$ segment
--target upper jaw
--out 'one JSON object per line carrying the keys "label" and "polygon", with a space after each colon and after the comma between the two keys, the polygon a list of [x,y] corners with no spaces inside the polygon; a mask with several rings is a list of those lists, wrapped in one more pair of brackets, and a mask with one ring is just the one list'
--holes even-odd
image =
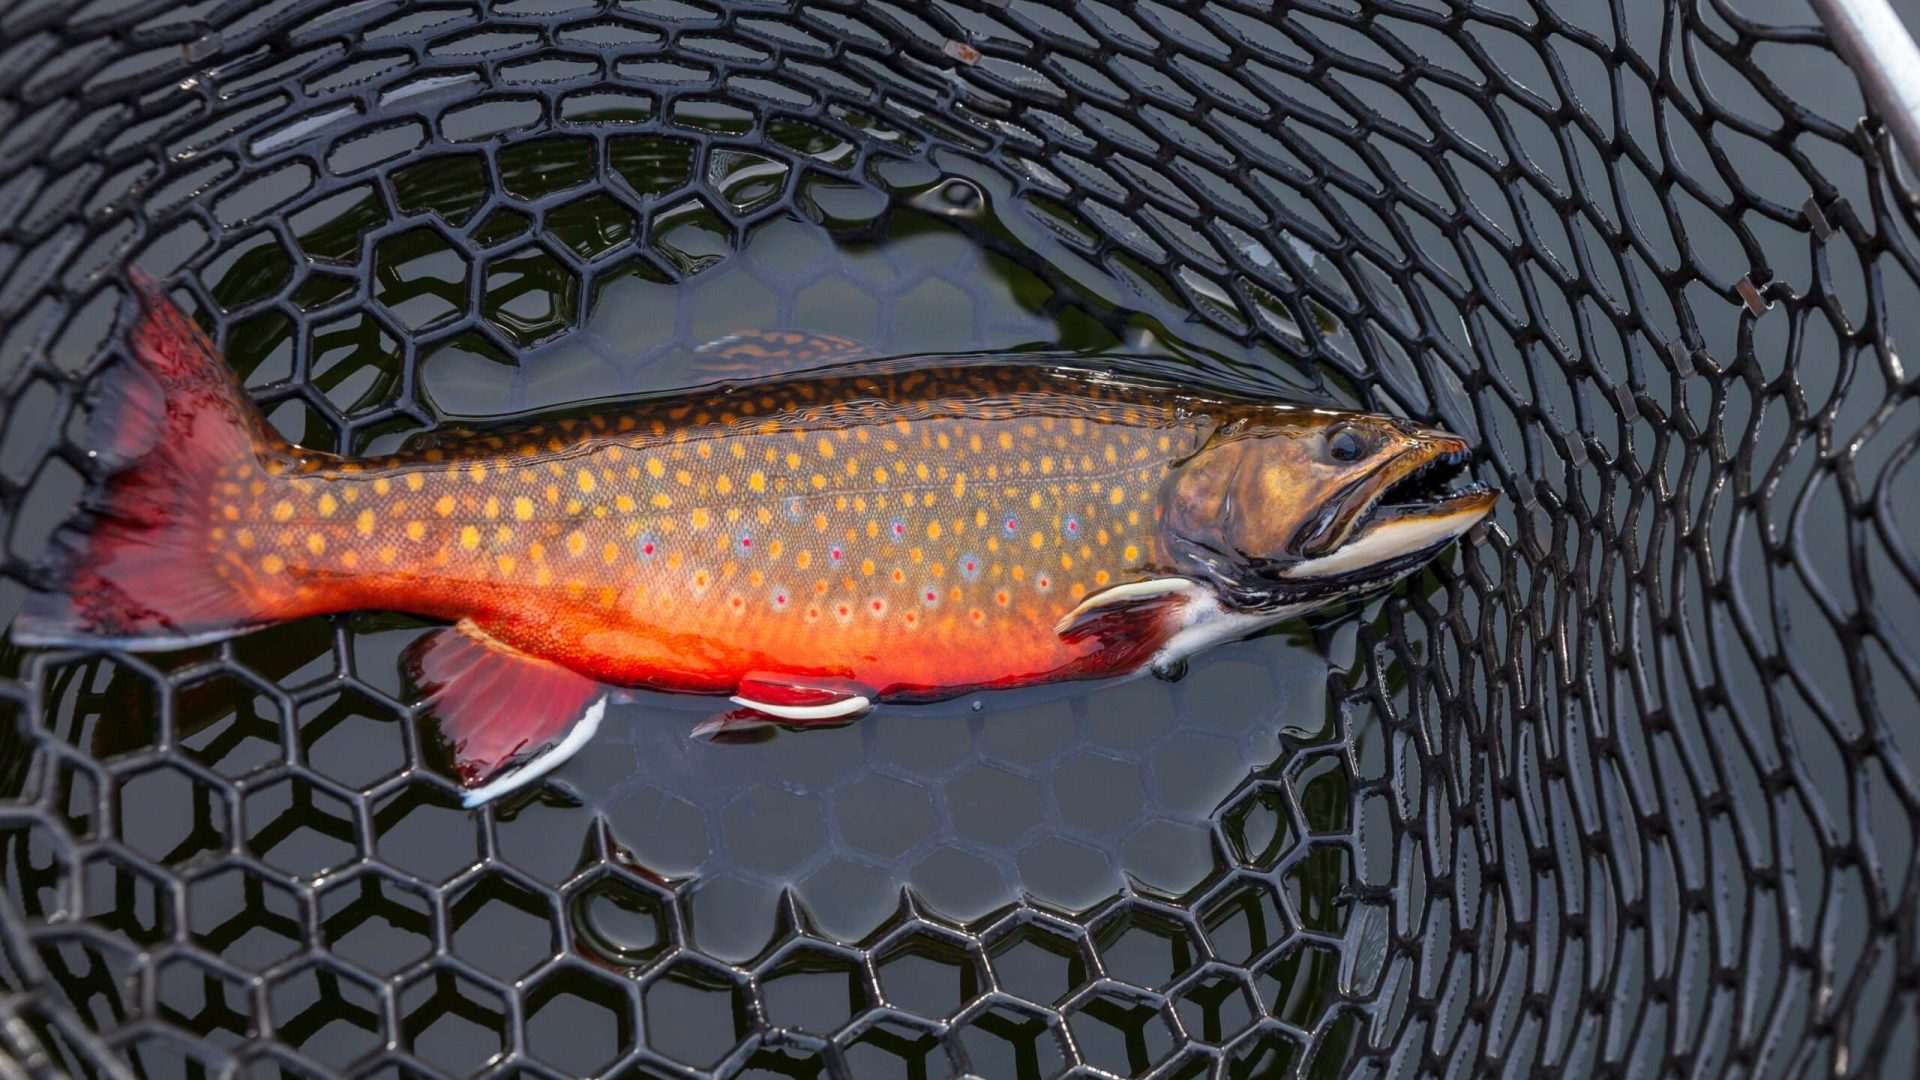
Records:
{"label": "upper jaw", "polygon": [[1465,440],[1445,432],[1429,430],[1416,433],[1410,445],[1376,469],[1350,483],[1327,499],[1319,511],[1302,524],[1293,539],[1292,548],[1298,559],[1309,560],[1326,556],[1348,542],[1391,489],[1415,477],[1444,470],[1449,475],[1467,462],[1470,449]]}
{"label": "upper jaw", "polygon": [[1393,575],[1402,565],[1419,563],[1485,518],[1497,501],[1497,494],[1482,484],[1446,485],[1465,465],[1470,454],[1466,443],[1457,437],[1434,431],[1380,469],[1344,496],[1323,530],[1300,547],[1302,557],[1279,572],[1286,579],[1362,578]]}

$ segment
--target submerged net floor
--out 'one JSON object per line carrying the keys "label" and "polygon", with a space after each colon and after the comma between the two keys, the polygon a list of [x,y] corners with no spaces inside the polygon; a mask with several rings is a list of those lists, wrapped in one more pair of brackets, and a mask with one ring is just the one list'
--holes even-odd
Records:
{"label": "submerged net floor", "polygon": [[1392,597],[1210,655],[1182,682],[1005,698],[740,748],[688,744],[684,707],[643,703],[536,801],[464,814],[393,661],[420,625],[377,614],[299,624],[175,656],[8,651],[0,686],[0,1055],[50,1075],[636,1075],[911,1076],[1476,1074],[1905,1075],[1916,1053],[1914,716],[1920,714],[1919,491],[1920,396],[1895,347],[1920,338],[1915,205],[1811,13],[1789,3],[1258,3],[820,3],[174,4],[6,5],[0,47],[0,620],[14,613],[92,466],[70,439],[90,375],[121,351],[125,265],[158,274],[210,329],[284,434],[329,450],[386,449],[449,417],[482,418],[684,382],[698,343],[746,325],[831,330],[895,353],[1056,346],[1104,351],[1268,393],[1400,411],[1477,437],[1476,473],[1506,495],[1496,523]]}

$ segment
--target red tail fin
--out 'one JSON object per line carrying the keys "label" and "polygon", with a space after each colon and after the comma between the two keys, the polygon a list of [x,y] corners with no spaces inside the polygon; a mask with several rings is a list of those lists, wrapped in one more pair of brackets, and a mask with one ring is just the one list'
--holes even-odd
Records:
{"label": "red tail fin", "polygon": [[59,534],[62,559],[56,591],[36,595],[13,625],[12,638],[24,644],[112,644],[131,649],[164,649],[231,635],[263,620],[259,605],[222,575],[214,555],[212,488],[220,471],[250,459],[274,443],[263,420],[198,327],[180,313],[149,278],[134,277],[143,313],[129,340],[133,362],[113,365],[97,377],[88,434],[91,449],[115,472],[90,500],[85,514]]}

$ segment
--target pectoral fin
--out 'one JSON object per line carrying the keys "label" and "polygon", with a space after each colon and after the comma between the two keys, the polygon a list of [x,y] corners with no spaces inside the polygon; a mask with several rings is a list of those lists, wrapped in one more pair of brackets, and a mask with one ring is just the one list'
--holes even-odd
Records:
{"label": "pectoral fin", "polygon": [[437,719],[442,736],[450,746],[459,780],[468,790],[462,801],[470,808],[527,785],[565,762],[593,736],[606,709],[606,687],[555,663],[524,653],[494,638],[472,622],[463,621],[456,626],[431,633],[410,647],[405,661],[410,677],[425,694],[422,709]]}
{"label": "pectoral fin", "polygon": [[1088,596],[1056,625],[1056,633],[1070,645],[1094,640],[1104,649],[1142,650],[1143,659],[1182,627],[1189,609],[1203,588],[1187,578],[1163,578],[1114,586]]}

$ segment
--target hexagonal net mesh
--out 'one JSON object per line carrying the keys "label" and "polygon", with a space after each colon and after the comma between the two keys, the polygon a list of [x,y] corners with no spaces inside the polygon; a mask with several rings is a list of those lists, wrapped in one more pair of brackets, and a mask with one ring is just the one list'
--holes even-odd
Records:
{"label": "hexagonal net mesh", "polygon": [[1476,472],[1506,494],[1496,523],[1392,596],[1209,655],[1182,681],[981,700],[748,747],[698,745],[673,701],[633,707],[555,787],[467,814],[394,661],[422,625],[377,613],[295,624],[176,654],[8,650],[0,664],[0,1073],[55,1076],[196,1075],[1094,1076],[1907,1074],[1915,1055],[1915,783],[1905,753],[1920,695],[1916,484],[1920,397],[1894,346],[1920,335],[1915,202],[1811,14],[1791,3],[1353,0],[937,0],[933,3],[502,0],[498,3],[17,1],[0,9],[0,618],[43,578],[47,540],[97,470],[75,437],[93,375],[123,356],[126,266],[153,272],[210,331],[283,434],[346,453],[392,448],[436,426],[684,383],[702,374],[695,345],[735,329],[783,327],[842,334],[894,354],[1059,346],[1117,354],[1271,394],[1397,411],[1477,436]]}

